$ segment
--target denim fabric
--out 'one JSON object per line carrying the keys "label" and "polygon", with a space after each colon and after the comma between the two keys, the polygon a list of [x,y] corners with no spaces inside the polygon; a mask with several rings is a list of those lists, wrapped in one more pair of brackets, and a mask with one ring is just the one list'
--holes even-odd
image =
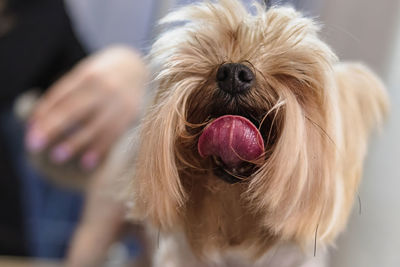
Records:
{"label": "denim fabric", "polygon": [[11,158],[16,175],[20,179],[23,211],[28,251],[31,256],[35,257],[56,258],[60,258],[64,256],[72,233],[77,223],[81,209],[83,200],[81,194],[56,187],[43,178],[38,172],[34,170],[25,157],[23,140],[24,126],[14,116],[10,108],[0,112],[0,131],[7,146],[8,154]]}

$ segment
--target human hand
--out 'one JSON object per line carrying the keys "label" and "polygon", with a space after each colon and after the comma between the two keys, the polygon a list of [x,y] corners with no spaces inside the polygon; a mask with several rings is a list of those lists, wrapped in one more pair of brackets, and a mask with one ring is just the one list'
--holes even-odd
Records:
{"label": "human hand", "polygon": [[94,169],[109,150],[116,140],[138,115],[144,92],[144,84],[147,72],[144,64],[139,55],[130,49],[123,47],[113,47],[100,52],[84,60],[52,86],[40,100],[29,121],[29,126],[26,138],[26,144],[29,151],[35,153],[41,152],[45,149],[49,148],[50,157],[53,162],[60,164],[66,162],[75,156],[79,156],[81,167],[88,170]]}

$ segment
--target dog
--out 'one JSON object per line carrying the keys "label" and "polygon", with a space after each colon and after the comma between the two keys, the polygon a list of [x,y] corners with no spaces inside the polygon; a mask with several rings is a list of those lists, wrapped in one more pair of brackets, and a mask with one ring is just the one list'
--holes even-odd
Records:
{"label": "dog", "polygon": [[150,53],[150,65],[155,74],[154,84],[156,91],[153,103],[144,118],[139,133],[139,146],[129,178],[130,217],[150,225],[150,230],[157,239],[153,266],[325,266],[326,250],[345,227],[360,181],[369,136],[373,129],[380,125],[387,112],[388,102],[383,83],[363,64],[340,62],[329,46],[320,39],[318,24],[289,7],[269,7],[255,2],[250,11],[238,0],[220,0],[189,5],[172,12],[162,19],[161,24],[170,26],[155,42]]}

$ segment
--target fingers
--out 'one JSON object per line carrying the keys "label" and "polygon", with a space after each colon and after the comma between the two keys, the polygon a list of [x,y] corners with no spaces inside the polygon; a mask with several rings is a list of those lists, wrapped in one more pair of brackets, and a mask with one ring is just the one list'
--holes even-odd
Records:
{"label": "fingers", "polygon": [[39,100],[38,104],[35,109],[33,114],[31,115],[31,119],[36,120],[44,116],[54,107],[64,99],[72,92],[78,88],[80,84],[84,81],[85,78],[79,74],[80,67],[78,67],[69,73],[64,76],[52,86],[48,89],[46,94]]}
{"label": "fingers", "polygon": [[[98,166],[100,160],[104,158],[107,154],[112,146],[116,143],[117,139],[120,138],[121,134],[127,127],[131,121],[131,116],[121,116],[122,112],[118,106],[118,109],[114,110],[115,114],[110,114],[110,118],[115,118],[118,113],[119,117],[118,121],[114,122],[111,127],[105,127],[99,126],[99,128],[106,129],[103,134],[99,135],[90,143],[88,147],[83,154],[80,161],[82,168],[86,170],[91,170]],[[105,124],[108,125],[110,124],[110,120],[105,118]]]}
{"label": "fingers", "polygon": [[39,152],[56,139],[74,130],[74,128],[83,123],[93,112],[100,100],[98,95],[92,94],[88,90],[70,96],[70,97],[64,100],[40,119],[32,119],[31,126],[28,132],[26,141],[28,149],[32,152]]}
{"label": "fingers", "polygon": [[[91,144],[94,146],[100,141],[93,137],[98,136],[100,131],[101,136],[108,136],[113,128],[107,127],[118,112],[113,105],[108,105],[104,107],[97,107],[94,111],[99,114],[94,115],[92,119],[88,120],[87,124],[83,125],[72,134],[55,146],[52,150],[50,154],[54,162],[59,163],[63,163],[67,161],[72,157],[78,153],[81,152]],[[91,149],[82,156],[81,164],[84,169],[90,170],[96,167],[103,153],[96,152]],[[102,113],[98,110],[97,109],[102,109]]]}

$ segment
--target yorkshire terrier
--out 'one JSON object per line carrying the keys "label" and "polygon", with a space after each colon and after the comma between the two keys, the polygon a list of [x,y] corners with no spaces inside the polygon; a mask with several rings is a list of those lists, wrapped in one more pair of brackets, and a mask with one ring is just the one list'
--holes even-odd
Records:
{"label": "yorkshire terrier", "polygon": [[[367,68],[360,64],[339,62],[329,46],[318,37],[319,27],[315,22],[289,7],[267,7],[255,2],[250,12],[239,0],[222,0],[185,6],[167,15],[161,22],[170,26],[153,45],[151,52],[151,65],[155,71],[156,96],[142,123],[139,138],[139,144],[130,186],[132,205],[130,212],[133,218],[145,221],[152,225],[159,242],[155,249],[154,266],[324,266],[325,250],[345,227],[360,180],[370,132],[382,121],[387,109],[387,98],[381,81]],[[314,257],[314,246],[319,249]]]}

